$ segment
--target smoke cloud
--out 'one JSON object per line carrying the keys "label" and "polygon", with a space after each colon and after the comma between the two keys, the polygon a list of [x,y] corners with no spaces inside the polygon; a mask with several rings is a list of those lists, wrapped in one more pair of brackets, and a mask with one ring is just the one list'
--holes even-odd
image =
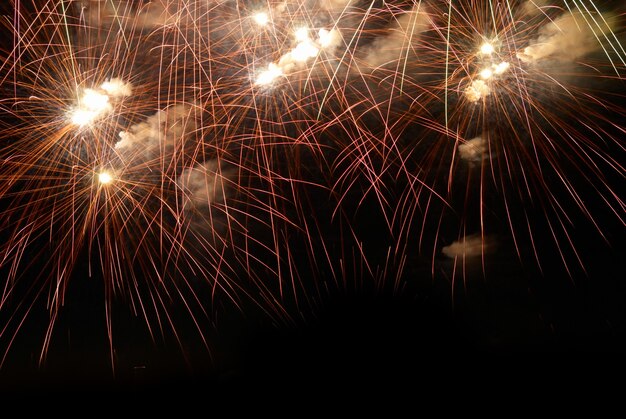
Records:
{"label": "smoke cloud", "polygon": [[278,78],[292,72],[320,54],[322,50],[331,53],[341,43],[342,39],[338,31],[334,29],[331,30],[321,29],[317,32],[316,38],[312,39],[309,34],[310,30],[304,27],[296,31],[295,36],[296,46],[281,56],[277,63],[271,63],[268,68],[257,75],[255,82],[256,85],[268,85]]}
{"label": "smoke cloud", "polygon": [[[108,25],[115,24],[119,25],[124,29],[145,28],[149,29],[174,23],[178,17],[177,6],[175,3],[167,0],[155,0],[142,3],[130,0],[90,0],[86,2],[84,14],[87,21],[92,25]],[[127,27],[127,25],[132,25],[132,27]]]}
{"label": "smoke cloud", "polygon": [[119,134],[120,140],[116,143],[115,148],[121,153],[122,157],[128,153],[139,153],[147,157],[149,157],[159,151],[167,150],[173,148],[177,142],[195,131],[197,125],[195,114],[191,106],[182,104],[171,107],[165,110],[161,110],[149,117],[143,122],[131,126],[129,130],[120,132]]}
{"label": "smoke cloud", "polygon": [[595,16],[593,21],[591,16],[584,16],[578,12],[563,15],[542,28],[538,37],[518,55],[522,61],[533,62],[547,58],[562,62],[570,62],[595,51],[601,47],[598,38],[602,39],[607,34],[611,32],[616,22],[614,17],[603,17]]}
{"label": "smoke cloud", "polygon": [[472,162],[478,162],[482,160],[486,151],[487,146],[486,141],[480,137],[476,137],[468,141],[459,145],[458,148],[460,158]]}
{"label": "smoke cloud", "polygon": [[538,14],[541,12],[541,8],[548,4],[548,0],[528,0],[520,6],[522,11],[524,15],[533,16]]}
{"label": "smoke cloud", "polygon": [[320,0],[320,6],[326,10],[334,13],[338,13],[344,10],[353,0]]}
{"label": "smoke cloud", "polygon": [[227,185],[234,172],[232,168],[222,168],[218,160],[214,159],[184,170],[178,178],[178,185],[182,190],[184,195],[183,208],[186,210],[201,210],[215,204],[224,203],[227,197],[228,190]]}
{"label": "smoke cloud", "polygon": [[226,243],[227,232],[233,229],[228,225],[233,221],[234,212],[229,210],[230,205],[227,201],[234,190],[232,180],[236,173],[234,167],[224,167],[218,159],[213,159],[184,170],[177,178],[177,184],[182,193],[182,207],[198,240],[201,236],[203,241],[212,240],[212,246],[220,246]]}
{"label": "smoke cloud", "polygon": [[370,67],[377,68],[388,64],[394,62],[404,55],[410,46],[410,42],[415,42],[419,40],[419,35],[430,27],[430,18],[426,12],[426,7],[420,3],[411,10],[401,15],[393,26],[388,29],[388,33],[374,40],[371,45],[367,47],[362,58],[365,63]]}
{"label": "smoke cloud", "polygon": [[463,239],[456,241],[449,245],[442,248],[442,253],[450,258],[464,257],[467,258],[478,257],[484,254],[493,252],[496,246],[496,242],[494,238],[489,236],[482,236],[478,234],[466,236]]}

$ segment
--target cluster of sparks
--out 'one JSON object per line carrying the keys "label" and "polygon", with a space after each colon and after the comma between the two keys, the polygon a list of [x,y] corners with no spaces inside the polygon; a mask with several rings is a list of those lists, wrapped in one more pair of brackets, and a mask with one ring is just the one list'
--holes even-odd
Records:
{"label": "cluster of sparks", "polygon": [[[243,0],[58,1],[10,1],[1,19],[8,42],[0,50],[0,110],[3,114],[0,152],[1,248],[0,338],[6,354],[35,304],[44,301],[51,318],[40,355],[43,363],[69,285],[80,257],[86,249],[91,271],[102,272],[112,358],[116,338],[110,313],[112,301],[126,300],[135,315],[144,319],[152,336],[171,332],[180,341],[174,307],[181,307],[204,340],[214,312],[227,301],[244,310],[251,305],[274,321],[292,322],[320,303],[329,287],[347,287],[351,277],[383,287],[401,288],[408,262],[419,255],[430,255],[433,276],[439,254],[455,266],[476,257],[483,261],[497,247],[484,213],[498,208],[520,260],[531,257],[541,266],[534,230],[548,227],[568,272],[573,258],[584,270],[584,263],[569,232],[572,212],[580,213],[603,236],[602,217],[589,211],[586,200],[602,201],[603,211],[623,226],[624,202],[614,183],[623,179],[624,110],[619,106],[626,68],[620,11],[590,0],[553,1],[525,0],[363,2],[352,0],[280,0],[254,4]],[[366,243],[354,221],[366,201],[374,215],[371,229],[384,232],[384,242]],[[546,217],[535,226],[529,215],[539,206]]]}

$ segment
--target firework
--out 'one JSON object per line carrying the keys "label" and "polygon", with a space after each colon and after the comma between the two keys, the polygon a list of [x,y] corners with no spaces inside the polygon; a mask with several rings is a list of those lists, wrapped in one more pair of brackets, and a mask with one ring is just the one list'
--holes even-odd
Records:
{"label": "firework", "polygon": [[224,304],[265,316],[270,322],[291,324],[319,309],[328,290],[370,286],[398,291],[409,281],[410,261],[426,256],[435,277],[441,254],[452,263],[486,263],[503,241],[511,244],[520,260],[543,265],[536,232],[547,230],[567,272],[586,266],[572,233],[574,220],[586,220],[602,238],[613,223],[623,228],[624,203],[618,185],[623,182],[624,78],[626,71],[623,16],[606,1],[418,1],[379,2],[294,0],[264,2],[179,0],[159,1],[93,0],[89,1],[10,2],[3,29],[10,41],[2,46],[0,76],[2,123],[0,170],[2,284],[0,338],[6,355],[32,309],[44,303],[50,320],[39,355],[43,363],[77,267],[85,257],[94,276],[102,278],[111,361],[115,365],[114,303],[122,300],[146,324],[152,339],[172,335],[182,348],[185,340],[179,322],[190,324],[207,349],[211,344],[208,333]]}

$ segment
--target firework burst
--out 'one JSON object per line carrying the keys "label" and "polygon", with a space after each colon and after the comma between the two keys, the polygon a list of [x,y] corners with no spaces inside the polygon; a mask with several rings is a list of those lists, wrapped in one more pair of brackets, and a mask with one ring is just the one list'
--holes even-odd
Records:
{"label": "firework burst", "polygon": [[50,320],[38,358],[44,360],[69,287],[82,258],[89,261],[89,272],[102,277],[111,363],[115,364],[114,302],[123,301],[146,325],[153,339],[171,334],[182,348],[186,344],[179,322],[190,323],[206,348],[212,346],[207,332],[225,303],[244,313],[257,312],[274,323],[292,324],[324,305],[324,295],[335,289],[366,288],[400,290],[407,286],[411,261],[427,257],[432,275],[437,277],[441,257],[451,260],[453,294],[458,268],[478,259],[482,267],[502,243],[509,243],[522,262],[543,263],[538,231],[547,231],[566,271],[586,267],[572,230],[582,219],[611,245],[607,229],[624,226],[623,167],[625,53],[623,13],[610,2],[525,0],[360,2],[347,0],[245,1],[155,1],[95,0],[87,1],[10,1],[3,18],[3,32],[10,41],[2,45],[0,72],[2,127],[0,158],[1,235],[0,264],[3,273],[0,334],[5,357],[32,309],[44,303]]}

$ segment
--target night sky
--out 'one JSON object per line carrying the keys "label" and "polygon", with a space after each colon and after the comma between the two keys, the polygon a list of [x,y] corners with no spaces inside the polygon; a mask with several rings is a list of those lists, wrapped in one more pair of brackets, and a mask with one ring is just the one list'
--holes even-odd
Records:
{"label": "night sky", "polygon": [[[45,218],[58,211],[63,218],[62,204],[28,206],[36,185],[69,184],[76,179],[63,171],[92,151],[88,146],[64,147],[58,169],[49,170],[46,157],[18,176],[12,159],[35,149],[21,143],[19,127],[43,127],[35,122],[41,107],[21,111],[18,99],[34,95],[32,75],[7,64],[1,69],[0,182],[10,185],[0,190],[2,257],[0,284],[6,290],[0,310],[0,391],[23,393],[58,391],[185,392],[243,386],[264,388],[272,380],[287,383],[366,383],[382,376],[387,380],[414,379],[476,371],[476,360],[584,353],[585,357],[602,357],[597,353],[623,353],[626,348],[626,238],[624,233],[623,190],[625,89],[623,64],[612,73],[601,50],[576,57],[571,67],[554,63],[576,100],[541,99],[560,89],[538,77],[528,77],[527,89],[537,93],[537,107],[552,112],[549,116],[536,112],[536,125],[526,122],[514,103],[501,108],[510,111],[507,118],[477,111],[468,117],[450,112],[450,125],[468,126],[465,140],[481,135],[483,128],[469,128],[471,121],[510,127],[533,126],[535,138],[522,129],[501,142],[502,127],[492,133],[493,158],[483,164],[458,158],[451,139],[424,121],[443,121],[445,99],[437,88],[422,108],[407,98],[440,84],[441,60],[423,66],[386,116],[367,108],[367,103],[388,103],[391,72],[373,81],[363,78],[347,83],[341,100],[325,94],[324,77],[311,81],[311,97],[298,95],[300,85],[266,91],[254,99],[258,113],[252,112],[243,96],[251,87],[235,88],[245,77],[235,71],[237,56],[229,43],[214,41],[213,58],[228,69],[210,76],[196,70],[222,68],[209,60],[193,66],[180,56],[172,68],[150,66],[153,49],[124,67],[120,60],[101,74],[110,77],[114,70],[133,75],[133,86],[152,85],[156,74],[166,74],[149,104],[139,106],[132,95],[115,123],[138,143],[149,118],[188,86],[202,86],[202,77],[236,80],[202,97],[199,127],[229,119],[230,127],[201,130],[192,151],[163,149],[159,162],[169,161],[156,170],[149,150],[131,162],[139,202],[148,202],[154,183],[170,193],[182,183],[161,186],[199,161],[198,155],[218,148],[235,171],[225,172],[234,192],[224,198],[233,210],[232,248],[224,253],[239,296],[234,304],[223,289],[204,282],[199,272],[214,272],[202,240],[212,235],[197,227],[203,207],[191,198],[194,212],[179,264],[164,261],[162,248],[150,245],[154,226],[140,217],[137,226],[149,225],[146,235],[118,239],[123,246],[140,248],[138,261],[123,260],[123,283],[138,293],[112,285],[100,248],[107,227],[96,228],[93,237],[72,251],[73,273],[63,283],[65,294],[43,363],[39,360],[52,313],[45,305],[53,283],[42,281],[67,255],[49,231],[62,232],[65,225]],[[14,243],[34,207],[43,221],[23,251],[18,281],[12,274]],[[479,231],[484,225],[485,254],[453,260],[442,249]],[[389,22],[382,11],[364,30],[363,51],[382,44]],[[136,295],[165,297],[146,322],[137,312]],[[0,58],[15,63],[13,27],[4,24]],[[388,125],[396,146],[361,155],[369,143],[365,138],[384,138]],[[282,141],[254,149],[240,139],[260,132],[274,134]],[[290,260],[279,265],[286,281],[279,291],[271,255],[277,249]],[[138,30],[130,42],[152,46],[170,39],[155,30],[159,36],[144,37]],[[323,99],[325,108],[317,128],[302,133]],[[361,116],[357,122],[338,122],[350,115],[343,100],[366,103],[350,109]],[[314,138],[320,149],[285,143],[295,138]],[[587,214],[579,209],[560,176],[573,186]],[[465,106],[458,89],[448,99],[449,108]],[[623,39],[623,19],[619,8],[611,8],[619,18],[614,37]],[[445,195],[445,202],[418,185],[416,178]],[[591,109],[586,92],[611,106]],[[458,1],[456,14],[470,13],[469,2]],[[271,166],[272,182],[258,175],[266,165]],[[155,272],[163,273],[163,281],[185,286],[157,285]],[[26,50],[20,62],[31,60],[40,49]],[[228,145],[213,147],[215,138],[234,139]],[[5,5],[4,22],[12,20],[12,5]],[[431,27],[424,39],[443,39]],[[596,135],[605,141],[577,147]],[[390,230],[385,221],[391,213],[398,214]],[[431,42],[428,47],[441,52],[444,43]],[[214,107],[221,91],[223,114]],[[373,177],[384,188],[372,193]],[[162,229],[176,224],[165,215]],[[108,336],[107,317],[112,325],[112,346]],[[450,29],[465,34],[472,25]],[[252,11],[252,3],[243,1],[240,8]],[[409,10],[409,2],[398,2],[400,10]],[[21,6],[38,10],[38,1]],[[198,324],[189,317],[189,309],[198,315]],[[459,69],[471,66],[459,57]],[[358,45],[347,49],[358,58]],[[281,199],[268,199],[268,188]],[[249,51],[272,49],[266,44]],[[281,114],[281,107],[299,103]],[[180,289],[184,300],[171,292]],[[146,204],[147,220],[153,208]]]}

